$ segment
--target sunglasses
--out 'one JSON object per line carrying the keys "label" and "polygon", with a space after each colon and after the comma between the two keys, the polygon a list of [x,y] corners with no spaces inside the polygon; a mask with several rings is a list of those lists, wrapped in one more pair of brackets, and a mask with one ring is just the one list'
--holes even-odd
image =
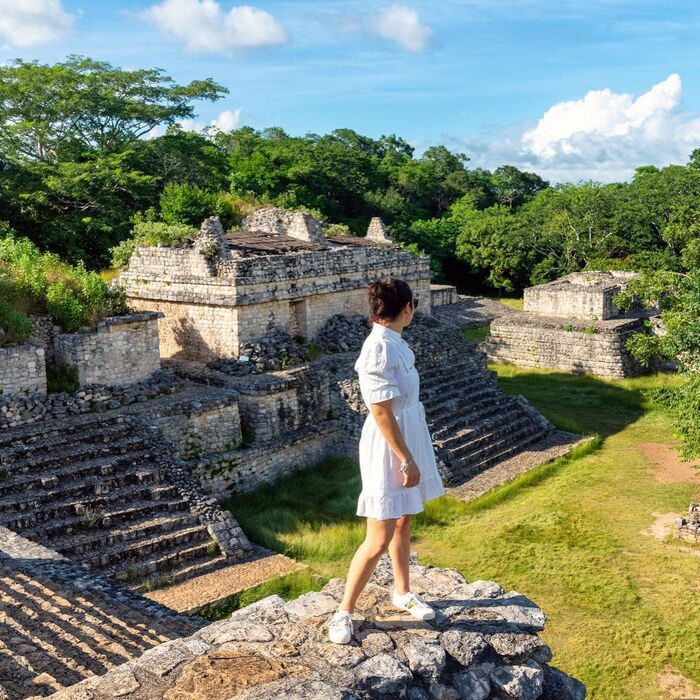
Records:
{"label": "sunglasses", "polygon": [[414,296],[412,300],[413,309],[415,310],[417,308],[418,304],[418,296]]}

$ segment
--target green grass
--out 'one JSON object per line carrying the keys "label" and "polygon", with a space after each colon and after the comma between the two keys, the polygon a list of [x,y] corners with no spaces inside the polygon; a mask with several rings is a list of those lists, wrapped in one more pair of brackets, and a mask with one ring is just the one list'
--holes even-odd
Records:
{"label": "green grass", "polygon": [[523,305],[524,301],[522,297],[517,298],[513,297],[499,297],[493,296],[489,297],[514,309],[521,311],[523,310]]}
{"label": "green grass", "polygon": [[463,336],[468,342],[476,344],[485,340],[489,333],[490,326],[488,325],[464,329],[462,331]]}
{"label": "green grass", "polygon": [[[604,380],[590,376],[496,366],[504,391],[525,395],[559,427],[595,437],[573,455],[542,466],[468,504],[446,496],[429,503],[414,525],[414,545],[423,563],[458,568],[469,580],[490,579],[528,595],[549,614],[543,637],[556,653],[552,663],[584,681],[589,689],[589,698],[651,700],[674,697],[660,689],[656,677],[668,666],[700,686],[700,615],[698,611],[700,560],[671,541],[659,541],[640,533],[654,521],[653,513],[684,512],[698,485],[656,483],[647,460],[634,446],[642,442],[673,442],[672,417],[645,398],[644,390],[679,384],[675,375],[652,375],[626,380]],[[328,577],[345,575],[349,559],[363,535],[363,524],[353,515],[359,488],[358,466],[347,460],[332,460],[229,503],[247,533],[257,542],[310,564],[310,571],[286,588],[294,594],[320,586]]]}

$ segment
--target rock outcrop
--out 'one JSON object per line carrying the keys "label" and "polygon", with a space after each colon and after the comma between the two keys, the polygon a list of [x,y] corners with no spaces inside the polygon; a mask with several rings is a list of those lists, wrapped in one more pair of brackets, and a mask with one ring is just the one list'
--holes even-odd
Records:
{"label": "rock outcrop", "polygon": [[553,652],[536,634],[544,628],[546,617],[542,610],[522,595],[489,581],[468,582],[456,571],[412,564],[412,584],[438,611],[435,621],[423,623],[390,606],[388,593],[392,578],[387,560],[382,562],[360,600],[354,617],[356,634],[351,644],[339,647],[327,641],[327,625],[342,593],[343,581],[333,578],[321,592],[305,594],[287,603],[274,595],[234,613],[230,618],[208,625],[187,638],[164,643],[101,677],[93,677],[53,696],[58,700],[125,698],[129,699],[208,700],[261,700],[275,697],[338,700],[403,697],[418,700],[430,698],[484,700],[491,698],[531,700],[579,700],[585,697],[585,686],[549,664]]}

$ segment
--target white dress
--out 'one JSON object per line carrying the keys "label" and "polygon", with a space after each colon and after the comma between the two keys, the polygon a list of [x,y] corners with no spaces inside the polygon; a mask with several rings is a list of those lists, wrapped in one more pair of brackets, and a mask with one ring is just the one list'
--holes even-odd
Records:
{"label": "white dress", "polygon": [[415,366],[415,355],[400,333],[375,322],[372,329],[365,341],[355,365],[364,402],[369,410],[370,404],[392,399],[392,410],[405,441],[422,474],[419,484],[409,488],[402,486],[404,474],[400,471],[401,460],[395,455],[379,429],[370,411],[363,425],[359,446],[359,459],[362,482],[362,491],[358,500],[357,515],[379,519],[394,519],[406,514],[415,514],[423,511],[423,502],[442,495],[445,489],[437,469],[434,451],[422,404],[419,400],[419,376]]}

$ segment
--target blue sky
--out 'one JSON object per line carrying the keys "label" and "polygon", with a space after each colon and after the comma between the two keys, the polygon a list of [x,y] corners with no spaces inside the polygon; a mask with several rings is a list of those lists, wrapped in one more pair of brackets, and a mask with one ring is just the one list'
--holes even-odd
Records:
{"label": "blue sky", "polygon": [[474,164],[493,168],[507,161],[559,181],[593,178],[605,181],[628,178],[638,164],[684,162],[692,149],[700,144],[700,2],[633,0],[547,0],[444,0],[440,2],[299,1],[261,0],[250,7],[223,0],[138,0],[89,2],[78,0],[0,0],[0,62],[19,57],[53,63],[75,52],[125,67],[161,67],[180,82],[210,76],[231,90],[219,103],[197,105],[198,121],[189,128],[201,128],[216,119],[223,128],[238,123],[260,128],[277,125],[293,134],[324,133],[345,126],[371,136],[397,132],[420,150],[440,142],[469,154]]}

